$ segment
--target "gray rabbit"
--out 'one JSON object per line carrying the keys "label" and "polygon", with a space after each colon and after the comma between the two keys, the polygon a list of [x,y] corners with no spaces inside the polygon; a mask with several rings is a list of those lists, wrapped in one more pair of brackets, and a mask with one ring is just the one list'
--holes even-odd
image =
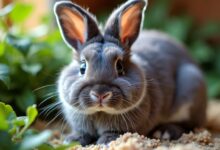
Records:
{"label": "gray rabbit", "polygon": [[74,49],[74,57],[71,63],[63,69],[58,81],[58,90],[60,99],[65,117],[73,132],[66,138],[66,142],[77,140],[83,145],[87,145],[95,142],[99,144],[105,144],[115,139],[125,132],[130,132],[162,139],[176,139],[180,137],[183,132],[187,132],[195,127],[199,127],[203,125],[206,119],[206,87],[203,76],[198,67],[188,54],[186,49],[183,46],[166,35],[157,31],[141,31],[144,16],[144,12],[147,4],[146,0],[129,0],[114,11],[107,21],[104,31],[100,33],[96,20],[90,13],[74,3],[62,1],[55,4],[54,10],[58,24],[64,40],[68,46]]}

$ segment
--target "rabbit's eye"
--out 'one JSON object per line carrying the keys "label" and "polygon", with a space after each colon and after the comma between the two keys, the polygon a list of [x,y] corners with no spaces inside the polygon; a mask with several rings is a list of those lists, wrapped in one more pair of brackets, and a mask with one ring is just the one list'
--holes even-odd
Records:
{"label": "rabbit's eye", "polygon": [[123,75],[124,74],[124,70],[123,65],[121,60],[118,60],[116,66],[118,74],[119,75]]}
{"label": "rabbit's eye", "polygon": [[83,61],[80,61],[80,72],[82,75],[85,74],[86,68],[86,64],[85,60],[81,60]]}

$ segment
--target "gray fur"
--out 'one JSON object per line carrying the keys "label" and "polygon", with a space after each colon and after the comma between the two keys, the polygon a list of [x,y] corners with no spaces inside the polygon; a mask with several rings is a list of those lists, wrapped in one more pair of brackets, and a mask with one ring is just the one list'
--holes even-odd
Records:
{"label": "gray fur", "polygon": [[[202,126],[205,120],[206,98],[206,89],[202,73],[188,54],[184,47],[164,34],[156,31],[142,31],[137,39],[132,46],[128,48],[120,43],[118,37],[106,36],[93,37],[93,41],[84,44],[80,51],[77,50],[77,55],[69,65],[64,68],[58,81],[58,88],[60,99],[63,104],[63,111],[66,118],[71,127],[73,132],[67,141],[78,140],[84,145],[97,141],[97,143],[106,143],[118,137],[118,135],[127,132],[136,132],[143,135],[147,135],[160,124],[165,123],[171,123],[170,119],[180,108],[183,105],[190,102],[189,117],[178,120],[179,121],[171,120],[177,123],[185,122],[190,129],[196,126]],[[92,89],[101,93],[106,91],[110,91],[114,94],[105,104],[104,110],[96,106],[96,103],[91,100],[89,93]],[[118,75],[115,65],[117,59],[122,59],[125,72],[125,74],[121,76]],[[80,75],[79,70],[80,65],[79,60],[86,59],[87,67],[85,75]],[[116,25],[108,21],[108,28]],[[143,2],[143,0],[134,0],[137,1]]]}

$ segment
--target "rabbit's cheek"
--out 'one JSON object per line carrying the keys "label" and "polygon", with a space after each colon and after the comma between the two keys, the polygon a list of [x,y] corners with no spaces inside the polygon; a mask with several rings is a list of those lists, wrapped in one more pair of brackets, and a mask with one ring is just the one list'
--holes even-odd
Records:
{"label": "rabbit's cheek", "polygon": [[110,100],[106,105],[107,107],[112,108],[116,110],[117,110],[121,109],[122,105],[122,100],[118,99],[116,100]]}
{"label": "rabbit's cheek", "polygon": [[80,91],[78,98],[79,96],[79,101],[82,107],[86,108],[94,106],[94,104],[89,95],[89,93],[91,89],[92,88],[88,86],[84,88]]}

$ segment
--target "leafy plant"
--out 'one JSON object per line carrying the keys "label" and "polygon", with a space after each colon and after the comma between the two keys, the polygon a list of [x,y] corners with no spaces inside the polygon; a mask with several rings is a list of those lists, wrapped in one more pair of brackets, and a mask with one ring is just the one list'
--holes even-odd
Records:
{"label": "leafy plant", "polygon": [[48,130],[42,131],[43,132],[38,132],[32,129],[30,129],[31,124],[34,122],[38,114],[38,112],[36,108],[36,105],[29,106],[26,111],[26,116],[17,117],[16,113],[14,111],[10,105],[7,105],[1,102],[0,103],[0,138],[1,142],[0,143],[0,149],[15,150],[28,150],[32,149],[45,150],[63,150],[69,147],[72,147],[79,144],[75,142],[68,145],[62,145],[55,147],[48,142],[52,135],[52,131]]}
{"label": "leafy plant", "polygon": [[[17,117],[16,114],[10,105],[7,105],[1,102],[0,103],[0,119],[1,117],[0,132],[1,141],[0,145],[0,149],[21,149],[23,150],[33,148],[38,146],[41,144],[51,136],[51,132],[49,131],[45,131],[39,134],[34,135],[25,135],[28,131],[28,129],[32,123],[33,123],[37,116],[38,112],[36,108],[36,105],[33,105],[27,108],[27,116]],[[41,141],[35,141],[33,140],[31,141],[29,140],[35,137],[42,137],[38,139]],[[25,138],[24,139],[24,140],[21,139]],[[1,142],[4,141],[6,142]]]}
{"label": "leafy plant", "polygon": [[[58,29],[54,29],[50,19],[44,19],[44,22],[38,27],[29,32],[25,32],[24,26],[22,22],[26,21],[30,15],[33,9],[33,6],[19,2],[15,2],[5,8],[0,12],[1,18],[1,24],[4,26],[0,26],[0,31],[4,34],[1,34],[0,38],[2,42],[0,44],[0,99],[4,102],[9,104],[13,104],[17,112],[24,113],[27,107],[34,104],[38,104],[43,100],[51,98],[56,97],[56,80],[62,66],[70,61],[71,57],[71,51],[63,42],[60,35]],[[7,25],[9,19],[13,24]],[[55,98],[51,100],[55,101]]]}

